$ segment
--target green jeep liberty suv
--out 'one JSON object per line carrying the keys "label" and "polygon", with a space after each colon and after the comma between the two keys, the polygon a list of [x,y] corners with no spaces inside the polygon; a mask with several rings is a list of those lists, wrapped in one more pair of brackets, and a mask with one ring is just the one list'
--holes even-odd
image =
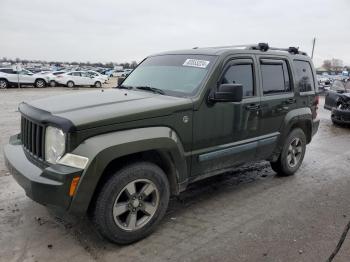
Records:
{"label": "green jeep liberty suv", "polygon": [[270,161],[272,169],[282,176],[293,175],[303,162],[306,147],[318,129],[317,109],[318,101],[315,72],[312,62],[306,54],[292,47],[286,49],[272,48],[262,43],[257,45],[198,48],[157,54],[148,57],[115,89],[92,91],[53,97],[19,105],[21,116],[21,133],[11,137],[4,150],[7,165],[13,176],[24,189],[29,197],[41,204],[60,208],[77,215],[89,213],[99,232],[111,241],[123,244],[134,242],[150,234],[165,214],[170,196],[179,194],[191,183],[229,170],[248,161],[265,160]]}

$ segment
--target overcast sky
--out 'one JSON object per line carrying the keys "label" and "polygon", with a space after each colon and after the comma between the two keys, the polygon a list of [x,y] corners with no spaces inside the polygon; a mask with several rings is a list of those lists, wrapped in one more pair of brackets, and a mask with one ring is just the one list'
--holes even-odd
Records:
{"label": "overcast sky", "polygon": [[147,55],[162,51],[189,48],[196,46],[210,46],[267,42],[272,46],[284,47],[297,46],[311,54],[313,36],[317,38],[315,53],[315,64],[320,65],[324,59],[337,58],[342,59],[346,64],[350,64],[350,0],[295,0],[291,1],[275,0],[243,0],[239,1],[229,0],[176,0],[171,1],[161,0],[134,1],[102,0],[95,1],[77,0],[0,0],[0,57],[67,61],[114,62],[139,61]]}

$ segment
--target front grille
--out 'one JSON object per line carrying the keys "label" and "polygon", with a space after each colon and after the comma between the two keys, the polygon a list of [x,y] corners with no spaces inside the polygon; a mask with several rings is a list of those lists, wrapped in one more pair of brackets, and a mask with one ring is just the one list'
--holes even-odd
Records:
{"label": "front grille", "polygon": [[36,123],[23,116],[21,118],[21,138],[23,145],[24,149],[37,159],[43,160],[44,158],[44,150],[45,152],[44,145],[44,126]]}

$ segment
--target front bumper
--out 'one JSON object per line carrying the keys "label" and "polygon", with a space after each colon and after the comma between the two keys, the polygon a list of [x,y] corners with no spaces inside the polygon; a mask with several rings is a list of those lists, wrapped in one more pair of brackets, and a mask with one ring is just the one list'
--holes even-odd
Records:
{"label": "front bumper", "polygon": [[340,124],[343,124],[350,125],[350,110],[344,110],[336,108],[334,108],[332,109],[331,118],[334,123]]}
{"label": "front bumper", "polygon": [[27,158],[20,141],[17,136],[15,136],[10,138],[10,142],[4,149],[5,162],[10,172],[17,182],[25,191],[27,196],[33,200],[43,205],[56,207],[67,210],[69,207],[72,199],[69,195],[69,190],[73,177],[80,177],[83,171],[82,169],[75,168],[62,165],[52,165],[48,167],[41,168],[34,164]]}

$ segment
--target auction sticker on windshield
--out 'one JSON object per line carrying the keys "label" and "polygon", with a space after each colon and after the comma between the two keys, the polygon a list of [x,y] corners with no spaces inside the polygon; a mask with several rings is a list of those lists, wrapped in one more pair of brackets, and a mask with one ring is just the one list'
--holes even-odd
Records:
{"label": "auction sticker on windshield", "polygon": [[186,60],[183,65],[184,66],[196,67],[201,68],[206,68],[210,62],[210,61],[203,60],[191,59],[186,59]]}

